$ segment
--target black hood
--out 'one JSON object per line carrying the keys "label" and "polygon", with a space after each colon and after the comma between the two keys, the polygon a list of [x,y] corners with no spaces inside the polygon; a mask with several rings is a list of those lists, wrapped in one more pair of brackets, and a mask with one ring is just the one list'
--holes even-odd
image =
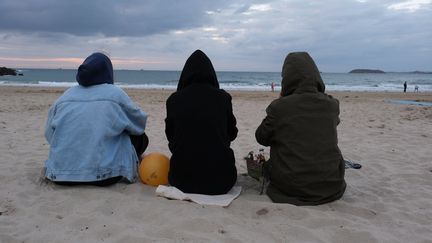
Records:
{"label": "black hood", "polygon": [[89,86],[106,83],[109,84],[114,84],[113,75],[113,67],[110,59],[105,55],[101,53],[94,53],[86,58],[82,65],[80,65],[77,72],[76,79],[79,84],[83,86]]}
{"label": "black hood", "polygon": [[200,50],[196,50],[187,60],[181,74],[179,82],[177,87],[177,91],[178,91],[192,84],[198,83],[203,84],[208,84],[217,88],[219,88],[219,84],[217,78],[216,73],[210,60],[205,54],[205,53]]}

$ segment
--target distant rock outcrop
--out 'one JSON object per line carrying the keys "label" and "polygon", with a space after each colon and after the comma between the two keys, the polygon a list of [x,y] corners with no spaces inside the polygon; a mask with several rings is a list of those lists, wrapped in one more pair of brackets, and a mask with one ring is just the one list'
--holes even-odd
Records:
{"label": "distant rock outcrop", "polygon": [[348,73],[385,73],[385,72],[381,70],[367,69],[355,69],[353,70],[352,70]]}
{"label": "distant rock outcrop", "polygon": [[16,76],[17,74],[16,70],[4,67],[0,67],[0,76],[7,75],[11,75]]}
{"label": "distant rock outcrop", "polygon": [[410,72],[408,73],[419,74],[432,74],[432,72],[428,71],[412,71],[414,72]]}

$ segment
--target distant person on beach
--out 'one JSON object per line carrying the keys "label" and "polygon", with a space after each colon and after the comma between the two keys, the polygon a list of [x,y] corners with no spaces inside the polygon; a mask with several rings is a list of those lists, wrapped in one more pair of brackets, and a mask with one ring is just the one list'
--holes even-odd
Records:
{"label": "distant person on beach", "polygon": [[128,96],[124,91],[114,85],[112,64],[109,58],[101,53],[94,53],[88,57],[78,69],[76,79],[79,85],[70,88],[50,107],[46,125],[45,136],[50,145],[49,156],[45,164],[46,168],[46,177],[57,184],[66,185],[74,185],[81,184],[101,186],[111,185],[119,181],[124,177],[130,182],[134,182],[137,177],[137,164],[140,156],[148,145],[148,139],[144,132],[147,116]]}
{"label": "distant person on beach", "polygon": [[403,85],[404,87],[404,93],[406,93],[407,87],[407,82],[405,81]]}
{"label": "distant person on beach", "polygon": [[169,148],[173,155],[170,160],[169,183],[184,192],[214,195],[227,193],[235,184],[237,177],[234,154],[229,144],[236,138],[238,130],[236,126],[236,119],[233,115],[231,97],[226,91],[220,89],[216,74],[210,59],[201,51],[197,49],[187,60],[181,74],[177,89],[168,99],[166,103],[167,112],[165,133],[169,143]]}
{"label": "distant person on beach", "polygon": [[333,201],[342,197],[346,187],[344,179],[345,167],[343,158],[338,146],[337,131],[336,127],[339,123],[339,104],[338,100],[324,93],[325,87],[318,70],[312,58],[305,52],[295,52],[289,54],[285,59],[282,71],[281,96],[270,104],[266,110],[267,115],[257,129],[255,135],[259,144],[270,147],[270,159],[264,163],[264,174],[268,176],[270,182],[267,189],[267,194],[275,203],[288,203],[296,205],[317,205]]}
{"label": "distant person on beach", "polygon": [[414,92],[419,92],[419,86],[417,85],[415,85],[414,90]]}
{"label": "distant person on beach", "polygon": [[273,81],[271,84],[271,91],[274,92],[275,84]]}

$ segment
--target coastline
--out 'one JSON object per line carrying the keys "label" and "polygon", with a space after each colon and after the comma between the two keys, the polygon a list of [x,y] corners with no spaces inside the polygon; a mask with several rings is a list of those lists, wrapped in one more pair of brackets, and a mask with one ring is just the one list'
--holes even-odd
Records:
{"label": "coastline", "polygon": [[[432,92],[421,93],[332,91],[327,92],[340,100],[339,146],[345,158],[361,163],[363,167],[359,170],[348,169],[345,176],[348,186],[342,200],[314,207],[298,207],[286,204],[273,204],[266,195],[259,196],[259,183],[241,174],[246,172],[246,165],[242,159],[249,151],[261,148],[255,141],[254,133],[265,114],[265,109],[272,100],[278,97],[278,92],[262,91],[228,91],[232,96],[233,110],[237,120],[239,131],[237,139],[232,143],[239,175],[237,184],[243,187],[242,195],[226,208],[199,205],[193,203],[168,200],[155,196],[154,187],[143,185],[140,181],[130,185],[120,183],[107,188],[100,188],[87,186],[69,187],[40,183],[39,176],[49,148],[43,136],[43,132],[48,108],[67,88],[55,87],[32,87],[0,86],[0,198],[0,242],[47,242],[108,241],[113,242],[176,241],[261,242],[299,241],[318,242],[428,242],[432,233],[430,226],[432,222],[432,170],[430,142],[432,137],[432,107],[392,103],[388,100],[404,99],[432,102]],[[124,89],[136,103],[150,115],[146,130],[150,140],[148,152],[157,151],[170,155],[164,133],[165,101],[174,90],[144,89]]]}
{"label": "coastline", "polygon": [[[55,88],[65,89],[77,85],[76,83],[68,82],[45,83],[36,84],[20,83],[7,83],[0,81],[0,87],[12,87],[35,88],[50,88],[57,89]],[[333,87],[329,88],[329,85],[326,85],[326,92],[348,92],[387,93],[402,93],[403,88],[397,89],[394,88],[390,89],[379,89],[360,87]],[[268,85],[258,86],[243,86],[221,85],[220,89],[221,88],[227,91],[231,92],[231,91],[235,92],[239,91],[244,92],[271,92],[271,87],[269,83]],[[132,89],[143,90],[176,90],[176,85],[169,86],[165,85],[146,85],[138,84],[140,85],[116,83],[117,86],[123,89],[127,89],[134,90]],[[421,89],[419,93],[432,93],[432,89]],[[280,92],[280,85],[276,85],[275,92]],[[407,93],[415,93],[410,88]]]}

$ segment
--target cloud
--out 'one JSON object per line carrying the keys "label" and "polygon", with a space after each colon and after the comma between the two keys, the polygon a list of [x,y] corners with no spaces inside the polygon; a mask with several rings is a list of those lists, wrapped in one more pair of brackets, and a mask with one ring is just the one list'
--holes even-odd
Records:
{"label": "cloud", "polygon": [[[350,0],[344,1],[334,0],[312,1],[282,0],[260,1],[252,0],[214,1],[131,1],[65,1],[44,0],[36,1],[19,1],[1,0],[0,5],[0,57],[31,58],[84,58],[92,52],[98,50],[106,51],[119,60],[115,66],[119,68],[180,70],[188,56],[196,49],[202,49],[211,59],[217,70],[280,71],[283,59],[291,51],[308,51],[323,71],[346,71],[359,67],[380,68],[386,70],[411,70],[418,69],[429,70],[432,62],[432,51],[429,43],[432,38],[430,5],[423,0],[396,2],[389,0],[370,1],[362,0]],[[401,10],[408,6],[419,6],[416,11]],[[61,65],[72,67],[73,63],[53,63],[49,65]],[[8,60],[2,59],[2,64]]]}
{"label": "cloud", "polygon": [[251,4],[253,5],[249,6],[247,10],[242,13],[248,15],[255,13],[253,12],[265,12],[273,10],[270,4]]}
{"label": "cloud", "polygon": [[394,10],[403,11],[414,12],[421,9],[426,8],[430,8],[431,4],[432,4],[432,0],[409,0],[403,2],[392,4],[388,6],[389,9]]}
{"label": "cloud", "polygon": [[187,1],[165,0],[167,1],[135,0],[118,1],[114,0],[94,0],[90,1],[84,0],[65,1],[49,0],[1,0],[0,5],[0,30],[4,30],[24,32],[49,32],[64,33],[81,36],[87,36],[99,34],[106,36],[144,36],[178,29],[198,27],[211,21],[206,11],[216,11],[215,6],[223,6],[225,1],[220,1],[216,4],[211,1],[203,1],[197,0]]}

